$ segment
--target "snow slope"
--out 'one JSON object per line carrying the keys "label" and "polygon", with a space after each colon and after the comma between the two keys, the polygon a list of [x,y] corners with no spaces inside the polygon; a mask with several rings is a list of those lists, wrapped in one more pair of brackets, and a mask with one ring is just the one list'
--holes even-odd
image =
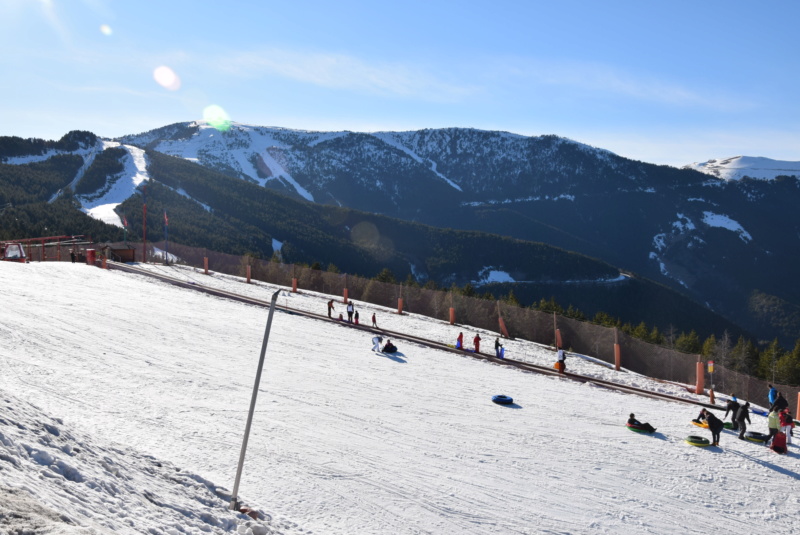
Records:
{"label": "snow slope", "polygon": [[[370,335],[339,323],[277,312],[274,319],[241,488],[240,497],[271,516],[292,519],[276,531],[326,534],[653,533],[703,533],[719,528],[738,533],[795,531],[800,469],[796,445],[783,457],[725,431],[719,448],[695,448],[682,442],[686,435],[708,433],[689,424],[699,411],[695,406],[628,395],[556,377],[541,376],[398,340],[399,353],[392,356],[370,352]],[[5,290],[0,322],[4,350],[0,355],[0,391],[29,402],[100,442],[116,442],[170,462],[218,486],[232,488],[267,310],[178,288],[139,276],[68,263],[0,264],[0,282]],[[357,303],[362,319],[376,312],[379,326],[437,340],[454,340],[460,330],[470,340],[475,330]],[[207,277],[190,269],[147,266],[199,284],[217,285],[267,300],[275,288],[216,274]],[[574,355],[566,360],[570,370],[662,390],[686,390],[594,364]],[[552,350],[513,339],[505,342],[509,357],[544,364],[553,362]],[[324,313],[326,296],[283,292],[279,304]],[[634,435],[622,426],[630,411],[659,428],[655,436]],[[0,487],[21,490],[0,455]],[[511,408],[493,404],[490,397],[503,392],[516,400]],[[754,415],[752,429],[766,432],[766,419]],[[495,334],[482,331],[483,345],[491,346]],[[165,527],[152,533],[172,533]]]}
{"label": "snow slope", "polygon": [[724,159],[714,159],[701,163],[693,163],[683,167],[692,169],[726,180],[739,180],[747,176],[753,178],[770,180],[782,175],[800,177],[800,162],[781,161],[762,157],[738,156]]}

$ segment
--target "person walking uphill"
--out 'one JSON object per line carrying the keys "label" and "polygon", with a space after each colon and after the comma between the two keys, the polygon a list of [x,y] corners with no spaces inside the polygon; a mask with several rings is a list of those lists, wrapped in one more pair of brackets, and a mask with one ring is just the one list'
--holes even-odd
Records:
{"label": "person walking uphill", "polygon": [[331,300],[329,300],[327,304],[328,310],[328,317],[331,318],[332,318],[332,311],[335,310],[334,306],[334,302],[331,298]]}
{"label": "person walking uphill", "polygon": [[475,353],[479,353],[480,347],[480,343],[481,339],[479,335],[480,334],[476,334],[473,340],[474,344],[474,351]]}
{"label": "person walking uphill", "polygon": [[750,423],[749,412],[750,403],[745,401],[744,405],[741,405],[737,412],[736,421],[738,425],[739,433],[738,438],[744,441],[747,428],[747,424],[744,422]]}
{"label": "person walking uphill", "polygon": [[779,418],[780,428],[782,432],[786,435],[787,444],[791,444],[792,430],[794,426],[794,422],[790,412],[788,408],[784,408],[779,414]]}
{"label": "person walking uphill", "polygon": [[376,315],[377,314],[373,313],[372,318],[372,327],[374,328],[378,328],[376,320]]}
{"label": "person walking uphill", "polygon": [[775,400],[770,408],[770,412],[773,409],[777,409],[779,412],[787,408],[788,408],[789,404],[787,400],[783,396],[782,392],[778,392]]}
{"label": "person walking uphill", "polygon": [[772,408],[774,409],[769,413],[768,418],[768,428],[769,434],[767,440],[765,441],[765,445],[769,445],[772,439],[775,435],[780,429],[780,423],[779,412],[776,408]]}
{"label": "person walking uphill", "polygon": [[719,441],[721,432],[724,428],[724,423],[718,418],[707,410],[703,409],[701,412],[702,417],[706,420],[708,427],[711,432],[712,436],[712,446],[719,446]]}

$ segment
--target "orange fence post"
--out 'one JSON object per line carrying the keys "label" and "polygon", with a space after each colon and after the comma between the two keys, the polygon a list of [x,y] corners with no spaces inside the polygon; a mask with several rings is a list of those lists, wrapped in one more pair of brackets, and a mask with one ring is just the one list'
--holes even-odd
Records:
{"label": "orange fence post", "polygon": [[347,304],[349,295],[348,288],[344,288],[343,293],[343,300],[344,304]]}
{"label": "orange fence post", "polygon": [[556,347],[559,348],[563,348],[563,344],[560,329],[556,329]]}
{"label": "orange fence post", "polygon": [[800,413],[797,412],[800,411],[800,392],[798,392],[797,409],[794,414],[796,415],[800,414]]}
{"label": "orange fence post", "polygon": [[449,321],[450,325],[453,325],[455,322],[455,309],[454,307],[450,307],[449,312]]}
{"label": "orange fence post", "polygon": [[715,404],[715,397],[714,392],[712,387],[709,391],[709,400],[710,404]]}
{"label": "orange fence post", "polygon": [[402,315],[403,305],[403,298],[401,297],[399,298],[398,299],[398,309],[397,313]]}
{"label": "orange fence post", "polygon": [[292,281],[292,291],[293,293],[297,293],[297,288],[298,280],[297,278],[293,278]]}
{"label": "orange fence post", "polygon": [[102,258],[102,269],[107,269],[107,258],[108,257],[104,256]]}
{"label": "orange fence post", "polygon": [[204,257],[204,274],[207,275],[208,275],[208,257]]}
{"label": "orange fence post", "polygon": [[251,282],[251,267],[252,266],[248,265],[246,267],[246,280],[249,285]]}
{"label": "orange fence post", "polygon": [[697,362],[696,367],[696,372],[697,376],[696,381],[696,387],[695,394],[704,394],[704,377],[705,371],[703,362]]}
{"label": "orange fence post", "polygon": [[510,338],[509,334],[503,319],[502,317],[499,317],[499,323],[500,331],[503,336],[507,338]]}
{"label": "orange fence post", "polygon": [[621,367],[621,351],[620,344],[616,343],[614,345],[615,371],[619,371]]}

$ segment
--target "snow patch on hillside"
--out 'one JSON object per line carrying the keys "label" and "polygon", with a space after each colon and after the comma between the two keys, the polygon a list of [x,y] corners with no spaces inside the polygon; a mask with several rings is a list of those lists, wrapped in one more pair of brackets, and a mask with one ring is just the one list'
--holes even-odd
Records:
{"label": "snow patch on hillside", "polygon": [[[124,160],[124,169],[119,175],[108,179],[112,183],[110,187],[97,198],[91,195],[83,196],[77,196],[83,211],[88,215],[109,224],[122,228],[123,226],[120,216],[114,211],[116,207],[130,197],[135,194],[136,188],[146,181],[151,180],[147,171],[147,162],[144,150],[130,145],[121,145],[128,152],[128,156]],[[121,144],[114,142],[105,142],[104,149],[119,146]]]}
{"label": "snow patch on hillside", "polygon": [[712,212],[706,211],[703,214],[703,223],[711,227],[716,227],[723,228],[738,233],[740,238],[746,243],[752,242],[752,236],[737,222],[726,215],[718,214]]}
{"label": "snow patch on hillside", "polygon": [[438,171],[436,162],[423,158],[400,142],[393,132],[376,132],[371,134],[372,136],[377,138],[389,145],[398,149],[419,163],[428,166],[433,173],[455,189],[459,191],[463,191],[459,185]]}

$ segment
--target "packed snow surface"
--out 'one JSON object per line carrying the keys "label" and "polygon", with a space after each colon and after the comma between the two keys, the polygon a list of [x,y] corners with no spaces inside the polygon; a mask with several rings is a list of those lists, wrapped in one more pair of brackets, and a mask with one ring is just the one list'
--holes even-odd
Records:
{"label": "packed snow surface", "polygon": [[[237,514],[227,517],[218,505],[233,483],[268,311],[260,307],[210,296],[135,275],[78,264],[55,263],[0,263],[4,301],[0,311],[0,412],[0,492],[17,500],[0,499],[0,524],[19,508],[48,513],[40,533],[61,533],[65,515],[86,533],[144,533],[161,534],[233,532],[351,534],[707,533],[719,528],[731,533],[796,532],[800,463],[796,445],[783,457],[725,431],[719,448],[698,448],[684,443],[686,435],[709,435],[689,423],[700,409],[692,404],[650,399],[553,376],[535,374],[398,339],[399,353],[388,355],[370,351],[372,333],[330,319],[275,312],[239,496],[246,503],[269,517],[250,526]],[[454,341],[460,331],[469,342],[477,332],[490,352],[497,334],[356,303],[362,319],[376,313],[379,327],[440,341]],[[706,402],[684,388],[598,365],[592,358],[569,354],[568,370]],[[200,286],[209,285],[268,301],[276,287],[185,268],[146,266]],[[552,366],[553,350],[520,340],[502,340],[509,358]],[[328,296],[283,290],[278,304],[325,315]],[[655,435],[637,435],[623,427],[630,411],[659,429]],[[490,402],[496,393],[512,396],[516,404],[504,407]],[[751,430],[766,432],[766,418],[754,415]]]}

